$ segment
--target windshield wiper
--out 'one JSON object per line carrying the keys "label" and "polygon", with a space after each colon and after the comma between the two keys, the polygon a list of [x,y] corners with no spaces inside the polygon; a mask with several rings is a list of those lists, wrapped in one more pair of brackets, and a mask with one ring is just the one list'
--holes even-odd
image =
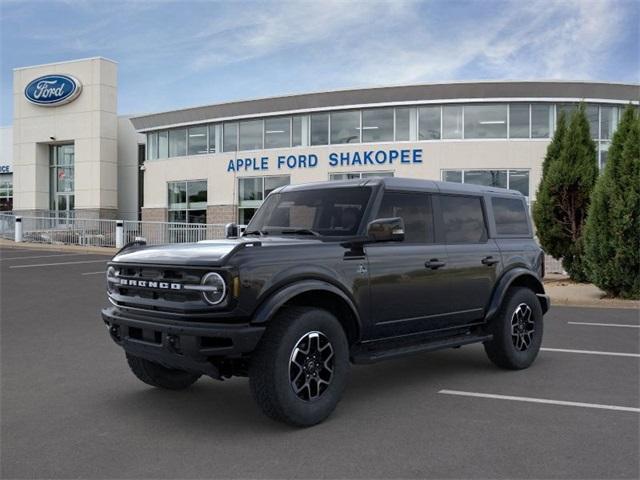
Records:
{"label": "windshield wiper", "polygon": [[306,235],[321,236],[319,233],[313,230],[304,228],[299,228],[301,229],[283,230],[279,233],[282,234],[299,234]]}

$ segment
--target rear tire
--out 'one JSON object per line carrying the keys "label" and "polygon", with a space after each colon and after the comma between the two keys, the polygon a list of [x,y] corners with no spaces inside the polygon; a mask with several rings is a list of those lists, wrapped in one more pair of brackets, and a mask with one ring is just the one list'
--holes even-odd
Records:
{"label": "rear tire", "polygon": [[340,399],[346,384],[349,368],[349,347],[345,333],[335,316],[325,310],[306,307],[291,307],[283,310],[272,320],[252,357],[249,372],[250,386],[253,397],[266,416],[275,420],[299,427],[309,427],[324,420],[332,413]]}
{"label": "rear tire", "polygon": [[499,311],[489,325],[489,329],[493,336],[492,340],[484,343],[485,350],[490,360],[496,365],[502,368],[515,370],[527,368],[531,365],[537,356],[542,342],[543,332],[543,312],[537,297],[532,290],[522,287],[516,287],[508,290]]}
{"label": "rear tire", "polygon": [[182,370],[170,369],[159,364],[145,359],[128,354],[126,354],[127,361],[131,370],[138,379],[147,384],[154,387],[172,390],[180,390],[188,388],[200,378],[200,375],[187,372]]}

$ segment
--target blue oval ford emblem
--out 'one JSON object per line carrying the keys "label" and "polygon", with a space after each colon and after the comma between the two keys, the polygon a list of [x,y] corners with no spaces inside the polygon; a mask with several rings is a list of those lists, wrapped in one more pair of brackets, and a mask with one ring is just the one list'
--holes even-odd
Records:
{"label": "blue oval ford emblem", "polygon": [[80,94],[82,86],[80,82],[72,76],[66,75],[47,75],[32,80],[26,87],[24,93],[28,101],[35,104],[45,106],[55,106],[67,103],[72,101]]}

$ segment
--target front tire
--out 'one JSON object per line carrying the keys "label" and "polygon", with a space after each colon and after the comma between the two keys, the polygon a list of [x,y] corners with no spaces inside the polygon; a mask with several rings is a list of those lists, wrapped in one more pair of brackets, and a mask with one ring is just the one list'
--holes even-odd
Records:
{"label": "front tire", "polygon": [[249,373],[251,392],[258,405],[269,418],[299,427],[309,427],[324,420],[332,413],[340,399],[346,384],[349,368],[349,348],[345,332],[335,316],[322,309],[303,307],[290,307],[280,312],[271,322],[252,357]]}
{"label": "front tire", "polygon": [[154,387],[172,390],[180,390],[188,388],[200,378],[200,375],[187,372],[182,370],[170,369],[159,364],[127,353],[126,355],[127,361],[131,370],[138,379],[147,384]]}
{"label": "front tire", "polygon": [[484,343],[485,350],[490,360],[496,365],[502,368],[515,370],[527,368],[531,365],[537,356],[542,342],[543,330],[543,315],[541,306],[535,293],[528,288],[516,287],[508,290],[499,311],[491,322],[489,329],[493,336],[492,340]]}

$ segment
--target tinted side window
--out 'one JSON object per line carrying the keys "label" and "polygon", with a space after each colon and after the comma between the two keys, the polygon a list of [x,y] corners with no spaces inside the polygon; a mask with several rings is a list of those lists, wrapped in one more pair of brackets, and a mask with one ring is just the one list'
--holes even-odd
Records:
{"label": "tinted side window", "polygon": [[386,218],[401,217],[405,225],[405,242],[410,243],[433,243],[434,239],[433,220],[433,216],[429,194],[419,193],[406,193],[385,191],[377,218]]}
{"label": "tinted side window", "polygon": [[508,198],[497,198],[492,198],[492,204],[496,227],[497,234],[502,235],[529,235],[529,226],[527,221],[527,217],[523,200],[516,198],[512,199]]}
{"label": "tinted side window", "polygon": [[440,202],[444,227],[445,239],[447,243],[482,243],[487,241],[487,232],[482,207],[481,198],[477,197],[446,195],[440,196]]}

